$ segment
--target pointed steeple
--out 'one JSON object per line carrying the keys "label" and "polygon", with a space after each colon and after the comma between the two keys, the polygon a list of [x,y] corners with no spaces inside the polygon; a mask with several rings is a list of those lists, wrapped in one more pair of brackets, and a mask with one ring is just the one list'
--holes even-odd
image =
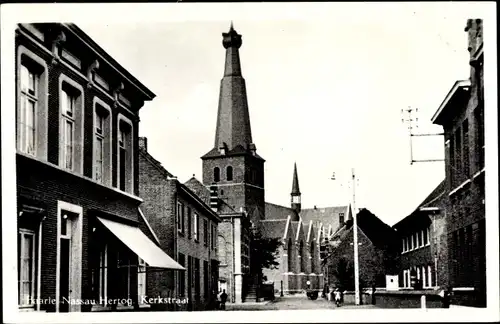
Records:
{"label": "pointed steeple", "polygon": [[300,193],[298,177],[297,170],[297,166],[295,162],[294,164],[294,168],[293,179],[291,195],[291,208],[296,211],[297,214],[299,214],[301,210],[301,193]]}
{"label": "pointed steeple", "polygon": [[247,152],[255,155],[255,146],[252,141],[250,121],[248,107],[245,81],[242,77],[239,50],[242,44],[242,36],[235,31],[232,21],[228,32],[222,34],[223,38],[222,42],[223,46],[226,50],[224,75],[221,81],[217,122],[214,149],[226,154],[232,152],[236,147],[239,152]]}

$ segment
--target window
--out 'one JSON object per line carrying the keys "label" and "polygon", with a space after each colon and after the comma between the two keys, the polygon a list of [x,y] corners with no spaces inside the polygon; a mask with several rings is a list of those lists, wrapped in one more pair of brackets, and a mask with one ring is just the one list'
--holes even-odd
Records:
{"label": "window", "polygon": [[206,246],[208,246],[208,242],[209,238],[208,233],[208,222],[205,218],[203,221],[203,228],[204,244]]}
{"label": "window", "polygon": [[422,287],[425,288],[427,287],[426,269],[426,268],[427,267],[423,266],[421,267],[422,281]]}
{"label": "window", "polygon": [[179,232],[183,234],[184,232],[184,206],[183,204],[179,202],[177,206],[177,228]]}
{"label": "window", "polygon": [[214,170],[214,182],[219,182],[220,180],[220,169],[217,167],[215,167]]}
{"label": "window", "polygon": [[107,300],[107,271],[108,253],[107,244],[106,246],[105,244],[99,252],[99,272],[98,276],[99,280],[99,286],[98,290],[99,294],[99,300]]}
{"label": "window", "polygon": [[485,156],[484,149],[485,145],[484,136],[484,107],[481,102],[478,107],[474,110],[474,114],[475,118],[477,124],[475,137],[476,137],[476,148],[477,164],[477,168],[479,172],[484,166],[484,160]]}
{"label": "window", "polygon": [[18,235],[18,280],[19,298],[18,302],[20,306],[34,306],[35,302],[35,236],[34,232],[20,228]]}
{"label": "window", "polygon": [[187,207],[187,219],[188,223],[187,226],[187,230],[188,238],[191,238],[192,230],[192,211],[190,207]]}
{"label": "window", "polygon": [[232,181],[233,179],[233,170],[232,166],[228,166],[226,169],[226,177],[227,181]]}
{"label": "window", "polygon": [[[178,292],[180,297],[184,297],[185,295],[185,279],[186,281],[185,271],[178,271],[179,276],[178,277]],[[179,253],[178,259],[178,263],[182,266],[184,267],[185,265],[185,255],[181,253]]]}
{"label": "window", "polygon": [[428,265],[427,267],[427,271],[428,287],[432,287],[433,286],[432,275],[432,269],[431,265]]}
{"label": "window", "polygon": [[204,295],[205,299],[208,299],[209,291],[209,274],[208,261],[203,261],[203,273],[204,285],[203,283],[204,289]]}
{"label": "window", "polygon": [[20,150],[25,153],[33,155],[36,155],[36,122],[38,98],[38,75],[31,69],[22,64],[21,69],[20,81],[21,87],[21,102],[20,119],[18,127],[18,132],[20,136]]}
{"label": "window", "polygon": [[134,161],[133,156],[133,128],[132,123],[128,119],[119,114],[118,119],[118,171],[117,169],[118,188],[123,191],[131,193],[134,193],[133,174],[133,165]]}
{"label": "window", "polygon": [[413,236],[412,234],[409,238],[409,250],[413,250],[414,246]]}
{"label": "window", "polygon": [[341,225],[344,224],[344,213],[339,213],[339,222]]}
{"label": "window", "polygon": [[63,167],[69,170],[73,170],[74,160],[74,134],[76,102],[76,96],[67,90],[63,90],[61,94],[62,107],[63,147]]}
{"label": "window", "polygon": [[194,213],[193,216],[193,224],[194,222],[193,231],[195,241],[199,241],[199,215],[196,213]]}
{"label": "window", "polygon": [[427,227],[424,231],[424,244],[426,245],[430,245],[430,227]]}
{"label": "window", "polygon": [[468,123],[468,119],[464,120],[462,124],[463,140],[463,170],[465,178],[469,178],[470,177],[469,158],[470,160],[469,153],[469,143],[468,128],[469,130]]}
{"label": "window", "polygon": [[455,168],[457,172],[457,178],[456,176],[457,183],[454,185],[458,185],[462,180],[462,158],[461,151],[462,147],[461,136],[461,131],[460,126],[455,132]]}
{"label": "window", "polygon": [[18,151],[27,154],[46,160],[47,158],[47,112],[48,84],[47,65],[45,61],[22,45],[18,49],[16,80],[17,78],[16,89],[17,93],[16,114],[16,147]]}
{"label": "window", "polygon": [[403,270],[403,287],[407,287],[407,273],[406,275],[407,270]]}
{"label": "window", "polygon": [[146,296],[146,264],[144,260],[138,257],[137,281],[138,287],[138,299],[139,303],[143,303],[143,296]]}
{"label": "window", "polygon": [[111,154],[110,139],[111,135],[110,114],[110,108],[106,106],[100,99],[94,98],[94,136],[93,175],[93,179],[98,182],[103,184],[110,185],[111,179]]}
{"label": "window", "polygon": [[83,87],[72,79],[61,73],[59,80],[60,87],[59,92],[60,117],[59,128],[59,165],[64,169],[75,172],[82,173],[83,167]]}
{"label": "window", "polygon": [[216,243],[217,234],[216,229],[217,229],[216,226],[212,224],[211,227],[211,248],[212,250],[215,249]]}
{"label": "window", "polygon": [[117,278],[115,279],[122,284],[114,287],[117,291],[115,291],[117,298],[123,300],[124,305],[130,306],[127,301],[133,298],[131,294],[133,290],[132,285],[133,281],[132,276],[136,275],[136,270],[138,266],[138,257],[132,252],[128,250],[124,247],[120,247],[121,250],[117,253],[117,260],[118,262],[116,274]]}
{"label": "window", "polygon": [[455,160],[455,139],[453,135],[453,133],[450,137],[449,142],[449,168],[451,187],[454,188],[455,186],[456,180],[456,175],[457,173],[455,167],[456,167]]}
{"label": "window", "polygon": [[417,247],[422,247],[423,245],[422,235],[422,231],[419,231],[416,233],[415,234],[417,238]]}
{"label": "window", "polygon": [[195,301],[199,301],[200,299],[200,261],[198,258],[194,258],[194,283],[195,293],[194,295]]}

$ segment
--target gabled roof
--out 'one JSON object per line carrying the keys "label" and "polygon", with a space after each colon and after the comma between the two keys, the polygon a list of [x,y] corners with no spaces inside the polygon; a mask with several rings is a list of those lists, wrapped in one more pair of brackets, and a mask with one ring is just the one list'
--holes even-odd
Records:
{"label": "gabled roof", "polygon": [[287,222],[287,219],[275,219],[273,220],[261,220],[260,223],[260,229],[263,237],[268,238],[278,238],[283,239],[285,235]]}
{"label": "gabled roof", "polygon": [[[440,125],[443,125],[443,121],[444,117],[449,109],[452,105],[449,104],[456,99],[461,99],[465,96],[469,96],[469,91],[471,84],[471,80],[457,80],[454,84],[434,114],[431,119],[432,123]],[[468,104],[468,100],[463,99],[462,102],[464,107]],[[453,104],[453,109],[454,113],[459,113],[455,111],[458,109]]]}
{"label": "gabled roof", "polygon": [[[357,215],[357,221],[358,227],[372,243],[375,247],[384,248],[388,246],[393,246],[397,242],[396,239],[397,238],[395,230],[381,220],[367,209],[361,209]],[[346,236],[348,232],[352,230],[353,220],[349,219],[346,224],[332,237],[341,239]]]}
{"label": "gabled roof", "polygon": [[444,194],[446,187],[446,183],[443,179],[436,187],[417,207],[411,214],[402,219],[391,227],[400,230],[406,228],[414,228],[415,226],[428,225],[430,221],[428,213],[422,210],[423,207],[440,207],[440,200]]}
{"label": "gabled roof", "polygon": [[289,215],[292,216],[292,220],[298,220],[298,216],[296,212],[292,209],[288,207],[283,206],[267,202],[265,202],[265,218],[268,219],[286,219]]}
{"label": "gabled roof", "polygon": [[205,202],[205,203],[209,205],[210,201],[210,190],[204,185],[193,175],[189,180],[184,183],[185,187],[186,186]]}
{"label": "gabled roof", "polygon": [[348,206],[336,206],[332,207],[301,209],[300,216],[306,224],[307,223],[312,220],[315,225],[318,226],[322,223],[326,230],[331,225],[333,231],[337,230],[341,224],[339,222],[339,214],[344,212],[344,220],[347,220],[348,216]]}

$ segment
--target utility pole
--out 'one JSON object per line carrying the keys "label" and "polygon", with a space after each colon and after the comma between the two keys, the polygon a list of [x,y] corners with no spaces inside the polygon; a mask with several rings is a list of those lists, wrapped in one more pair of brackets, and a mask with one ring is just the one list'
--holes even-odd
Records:
{"label": "utility pole", "polygon": [[[357,214],[356,211],[356,199],[355,197],[356,193],[355,188],[357,184],[357,181],[354,168],[352,168],[352,201],[353,225],[353,238],[354,258],[354,262],[355,298],[355,304],[360,306],[360,299],[359,276],[359,269],[358,240]],[[336,180],[335,172],[330,179],[332,180]]]}
{"label": "utility pole", "polygon": [[355,283],[355,304],[360,305],[359,277],[359,269],[358,246],[358,231],[357,222],[355,192],[356,182],[356,178],[354,168],[352,168],[352,178],[353,198],[352,202],[353,216],[353,232],[354,240],[353,238],[354,254],[354,261]]}

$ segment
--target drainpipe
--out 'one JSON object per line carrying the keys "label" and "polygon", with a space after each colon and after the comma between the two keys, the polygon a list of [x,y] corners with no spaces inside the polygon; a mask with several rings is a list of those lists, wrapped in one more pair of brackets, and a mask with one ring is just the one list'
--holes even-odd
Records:
{"label": "drainpipe", "polygon": [[232,276],[230,277],[232,281],[230,284],[231,290],[231,299],[232,303],[235,303],[235,288],[234,284],[235,280],[235,253],[234,248],[235,244],[234,235],[234,217],[231,217],[231,241],[233,242],[232,247],[233,245],[232,252]]}

